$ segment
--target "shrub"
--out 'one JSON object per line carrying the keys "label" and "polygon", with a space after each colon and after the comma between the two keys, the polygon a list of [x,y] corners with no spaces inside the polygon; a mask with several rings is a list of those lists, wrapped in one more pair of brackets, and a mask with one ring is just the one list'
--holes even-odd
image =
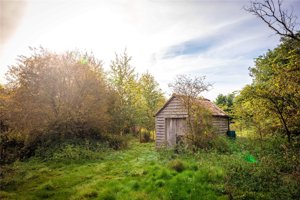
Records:
{"label": "shrub", "polygon": [[53,155],[52,159],[58,161],[72,161],[87,160],[97,159],[97,154],[94,152],[84,148],[83,147],[78,145],[78,146],[67,144],[63,149],[62,147],[61,151],[56,151]]}
{"label": "shrub", "polygon": [[195,152],[198,149],[208,150],[212,148],[212,142],[215,138],[215,135],[211,133],[206,133],[208,134],[195,135],[193,138],[192,144],[192,148]]}
{"label": "shrub", "polygon": [[105,140],[107,140],[109,147],[115,149],[115,150],[119,150],[127,147],[128,145],[128,140],[125,136],[113,135],[107,135],[105,138]]}
{"label": "shrub", "polygon": [[140,142],[142,143],[146,143],[151,141],[151,135],[149,131],[142,131],[140,134]]}
{"label": "shrub", "polygon": [[169,165],[170,165],[170,168],[178,172],[182,172],[185,168],[185,167],[184,163],[180,160],[178,159],[174,159],[176,160],[172,160]]}
{"label": "shrub", "polygon": [[153,137],[155,133],[152,131],[148,131],[147,129],[143,128],[141,128],[139,135],[140,143],[146,143],[151,142],[153,141],[152,137]]}
{"label": "shrub", "polygon": [[189,145],[183,141],[181,141],[177,143],[174,148],[174,152],[178,154],[188,154],[192,153]]}
{"label": "shrub", "polygon": [[95,157],[93,151],[100,151],[109,147],[118,150],[127,147],[127,138],[115,135],[103,134],[100,129],[86,123],[73,121],[67,122],[57,122],[49,124],[47,128],[39,130],[32,130],[29,134],[25,135],[15,131],[6,132],[0,135],[0,163],[11,163],[18,159],[23,160],[35,155],[45,160],[52,159],[61,160],[70,158],[70,160],[79,160],[78,156],[82,159],[91,159]]}
{"label": "shrub", "polygon": [[230,142],[234,142],[233,141],[229,141],[227,137],[221,136],[216,136],[216,137],[211,140],[213,141],[210,141],[211,145],[211,149],[212,148],[216,150],[221,153],[231,153]]}
{"label": "shrub", "polygon": [[[299,187],[300,183],[300,170],[299,166],[300,162],[299,155],[299,149],[295,148],[291,145],[285,144],[286,142],[280,138],[273,137],[271,138],[266,138],[261,146],[254,143],[261,142],[257,140],[252,140],[245,142],[243,148],[247,149],[246,154],[240,158],[244,159],[232,163],[228,163],[227,170],[227,175],[225,187],[228,194],[236,199],[300,199],[300,191]],[[251,154],[253,154],[255,159],[254,160]],[[255,162],[256,157],[258,161]]]}
{"label": "shrub", "polygon": [[13,131],[8,132],[2,133],[1,132],[0,139],[0,164],[10,163],[22,157],[23,157],[23,149],[25,145],[24,143],[24,139],[21,134],[21,133]]}

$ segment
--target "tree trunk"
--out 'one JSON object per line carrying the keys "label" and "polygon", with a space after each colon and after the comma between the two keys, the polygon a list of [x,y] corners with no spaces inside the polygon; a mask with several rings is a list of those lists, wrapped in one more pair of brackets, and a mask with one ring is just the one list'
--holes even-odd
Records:
{"label": "tree trunk", "polygon": [[284,128],[286,132],[286,134],[288,138],[288,141],[290,144],[291,140],[291,133],[287,125],[286,121],[283,116],[281,112],[280,114],[279,112],[280,118],[284,126]]}

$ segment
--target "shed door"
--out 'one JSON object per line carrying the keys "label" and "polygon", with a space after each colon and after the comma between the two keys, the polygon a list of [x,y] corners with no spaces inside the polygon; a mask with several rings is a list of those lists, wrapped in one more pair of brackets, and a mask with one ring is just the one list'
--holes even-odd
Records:
{"label": "shed door", "polygon": [[186,128],[186,119],[182,118],[170,118],[166,119],[166,136],[168,143],[169,146],[171,146],[175,145],[178,141],[178,136],[182,136],[185,134]]}

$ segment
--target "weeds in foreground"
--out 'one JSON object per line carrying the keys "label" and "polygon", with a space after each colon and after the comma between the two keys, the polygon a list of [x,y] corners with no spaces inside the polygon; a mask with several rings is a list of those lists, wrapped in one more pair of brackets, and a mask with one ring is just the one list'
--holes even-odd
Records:
{"label": "weeds in foreground", "polygon": [[[281,199],[299,199],[300,195],[299,182],[296,165],[298,159],[293,156],[297,152],[286,152],[283,147],[278,146],[275,151],[266,146],[262,147],[251,140],[240,138],[235,141],[226,141],[228,148],[224,151],[212,150],[193,153],[187,151],[176,153],[170,149],[162,149],[157,151],[152,143],[145,143],[141,144],[136,141],[131,141],[127,149],[117,151],[110,149],[103,151],[93,151],[92,156],[82,160],[71,159],[70,162],[66,162],[69,155],[73,158],[73,153],[81,150],[74,146],[70,146],[64,151],[56,152],[56,157],[66,159],[63,163],[60,159],[43,161],[38,158],[33,158],[25,162],[16,162],[10,165],[3,166],[1,170],[0,191],[0,199],[124,199],[199,199],[200,196],[204,199]],[[251,154],[258,162],[250,162],[244,157]],[[275,143],[269,146],[274,148]],[[89,154],[88,151],[82,154]],[[286,159],[287,155],[292,156]]]}

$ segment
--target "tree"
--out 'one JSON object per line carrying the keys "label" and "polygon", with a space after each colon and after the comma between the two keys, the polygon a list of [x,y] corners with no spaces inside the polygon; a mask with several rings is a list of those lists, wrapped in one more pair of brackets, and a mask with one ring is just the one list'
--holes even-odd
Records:
{"label": "tree", "polygon": [[10,127],[14,129],[18,130],[24,134],[28,133],[32,134],[32,130],[36,133],[56,124],[65,124],[64,126],[69,129],[68,134],[79,134],[80,128],[89,127],[93,127],[105,132],[109,122],[110,118],[107,112],[108,105],[110,101],[109,96],[110,92],[105,80],[102,68],[102,62],[95,59],[92,55],[84,54],[77,52],[68,52],[61,54],[52,53],[42,48],[40,49],[32,49],[32,53],[29,57],[19,56],[19,64],[10,67],[7,77],[9,81],[7,88],[9,92],[9,102],[5,105],[7,112],[5,113]]}
{"label": "tree", "polygon": [[296,40],[300,41],[300,39],[299,30],[296,30],[298,24],[296,23],[297,18],[292,11],[285,10],[283,7],[283,1],[281,0],[263,0],[262,2],[257,0],[253,0],[255,1],[250,1],[250,5],[249,5],[243,8],[249,12],[258,17],[272,29],[277,34],[281,36],[290,38]]}
{"label": "tree", "polygon": [[130,65],[131,57],[127,55],[126,51],[120,56],[116,54],[115,60],[111,61],[111,70],[109,74],[109,78],[112,88],[115,90],[118,100],[116,103],[114,108],[111,113],[113,117],[114,130],[122,135],[131,131],[136,127],[139,122],[140,118],[138,117],[139,113],[138,111],[140,104],[138,95],[140,95],[140,89],[137,82],[137,75],[135,72],[134,68]]}
{"label": "tree", "polygon": [[234,118],[235,116],[235,122],[234,126],[242,131],[245,127],[245,130],[255,130],[255,132],[259,134],[260,139],[262,140],[263,136],[272,133],[273,128],[278,128],[279,121],[274,116],[266,106],[266,102],[262,101],[254,95],[253,90],[255,89],[250,85],[246,85],[241,91],[239,95],[235,97],[235,102],[233,108]]}
{"label": "tree", "polygon": [[7,131],[8,127],[7,126],[7,120],[5,116],[6,111],[7,113],[6,106],[8,99],[8,95],[7,91],[4,86],[0,84],[0,133]]}
{"label": "tree", "polygon": [[252,112],[253,114],[252,118],[256,118],[262,121],[272,129],[281,130],[284,132],[290,143],[292,135],[298,134],[300,127],[300,79],[300,53],[299,49],[300,45],[300,41],[292,39],[285,39],[278,47],[273,50],[269,50],[267,54],[256,59],[254,67],[250,68],[250,71],[253,81],[251,85],[247,86],[241,91],[241,95],[244,102],[243,104],[247,102],[252,102],[253,108],[259,112]]}
{"label": "tree", "polygon": [[283,1],[279,0],[267,0],[261,1],[255,0],[250,2],[250,5],[244,8],[247,11],[257,16],[271,28],[277,34],[281,36],[281,44],[273,50],[269,50],[266,54],[256,59],[255,66],[249,69],[253,80],[252,84],[244,88],[241,93],[243,100],[240,102],[252,102],[256,109],[260,110],[260,112],[252,112],[252,118],[261,119],[262,122],[268,122],[263,125],[276,128],[274,129],[279,131],[278,124],[280,124],[290,143],[292,135],[297,134],[300,126],[299,117],[300,104],[299,91],[300,80],[299,79],[300,74],[299,59],[300,35],[299,28],[297,31],[297,18],[292,11],[285,10],[283,7]]}
{"label": "tree", "polygon": [[199,96],[205,91],[208,91],[212,85],[205,82],[205,76],[197,76],[193,77],[186,75],[178,75],[174,81],[174,82],[169,84],[169,87],[172,88],[173,92],[177,94],[180,99],[183,103],[187,111],[187,121],[188,133],[186,134],[186,138],[192,141],[194,145],[198,145],[205,135],[208,135],[211,130],[208,130],[211,128],[211,124],[210,120],[211,116],[210,112],[204,107],[202,106],[200,102],[203,97]]}
{"label": "tree", "polygon": [[232,112],[234,99],[235,97],[235,93],[231,93],[227,95],[220,94],[218,95],[215,101],[215,104],[219,106],[220,108],[226,112],[231,115],[233,114]]}
{"label": "tree", "polygon": [[130,65],[131,57],[127,55],[126,51],[121,56],[117,54],[115,60],[113,60],[111,64],[110,79],[111,87],[115,90],[118,100],[115,105],[111,113],[113,117],[114,123],[114,130],[122,135],[124,133],[135,132],[142,128],[146,128],[149,131],[154,130],[154,124],[155,124],[153,115],[154,115],[156,110],[163,104],[164,100],[163,94],[159,88],[159,86],[152,75],[148,73],[143,74],[139,77],[136,73],[134,68]]}
{"label": "tree", "polygon": [[208,91],[211,86],[211,84],[203,82],[205,81],[205,76],[197,76],[193,78],[193,77],[186,75],[178,75],[175,80],[174,82],[169,84],[169,87],[172,88],[173,93],[175,93],[182,96],[183,97],[183,101],[186,107],[187,107],[188,115],[190,115],[190,113],[193,101],[199,97],[201,96],[199,95],[205,91]]}
{"label": "tree", "polygon": [[162,107],[165,102],[165,99],[161,90],[159,87],[159,85],[151,74],[147,72],[147,73],[141,75],[139,79],[139,85],[141,89],[142,98],[145,103],[145,105],[143,109],[144,111],[144,115],[145,117],[142,125],[148,130],[154,130],[155,128],[155,121],[153,116],[154,116],[156,111],[161,107]]}

